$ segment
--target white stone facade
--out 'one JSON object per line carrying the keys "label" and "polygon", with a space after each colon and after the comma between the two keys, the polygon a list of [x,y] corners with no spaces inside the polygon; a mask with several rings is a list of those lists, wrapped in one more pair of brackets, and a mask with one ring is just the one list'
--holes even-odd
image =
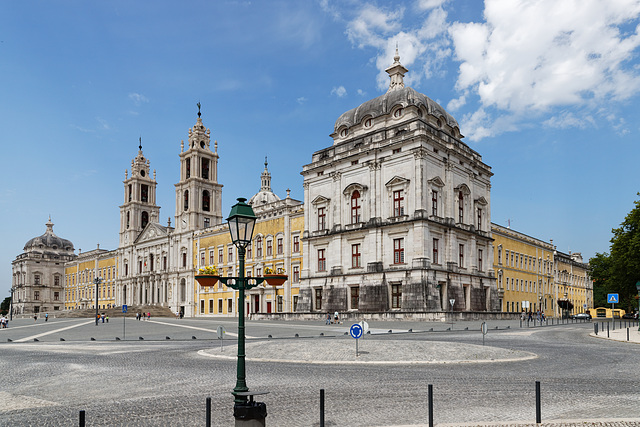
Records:
{"label": "white stone facade", "polygon": [[387,70],[392,80],[387,93],[343,114],[336,122],[332,146],[314,153],[310,164],[303,167],[305,212],[304,263],[298,310],[327,312],[355,310],[366,312],[411,311],[451,311],[449,300],[455,299],[453,311],[495,311],[499,309],[492,263],[490,215],[490,180],[492,173],[479,154],[462,142],[457,122],[434,101],[410,88],[405,88],[402,78],[406,71],[396,54],[394,64]]}

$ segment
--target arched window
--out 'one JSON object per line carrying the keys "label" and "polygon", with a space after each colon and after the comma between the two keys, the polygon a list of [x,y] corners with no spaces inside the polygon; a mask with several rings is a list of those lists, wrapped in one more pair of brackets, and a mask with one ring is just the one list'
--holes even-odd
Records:
{"label": "arched window", "polygon": [[355,190],[352,194],[351,199],[351,223],[354,224],[361,222],[361,214],[360,195],[359,191]]}
{"label": "arched window", "polygon": [[126,228],[128,229],[130,226],[130,212],[127,212],[126,217]]}
{"label": "arched window", "polygon": [[210,195],[207,189],[203,191],[202,202],[202,209],[205,211],[210,211]]}
{"label": "arched window", "polygon": [[141,215],[141,227],[143,228],[148,224],[149,216],[147,212],[145,211],[143,211]]}
{"label": "arched window", "polygon": [[187,211],[189,207],[189,191],[187,190],[185,190],[184,195],[184,211]]}

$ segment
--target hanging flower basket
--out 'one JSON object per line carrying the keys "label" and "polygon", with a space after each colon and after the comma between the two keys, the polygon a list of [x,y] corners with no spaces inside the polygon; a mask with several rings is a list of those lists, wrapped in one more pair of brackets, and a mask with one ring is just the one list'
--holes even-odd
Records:
{"label": "hanging flower basket", "polygon": [[216,285],[219,280],[220,276],[216,275],[196,275],[195,278],[201,286],[206,287],[212,287]]}
{"label": "hanging flower basket", "polygon": [[288,278],[289,277],[285,274],[265,274],[264,276],[265,280],[270,286],[274,286],[275,287],[284,284]]}

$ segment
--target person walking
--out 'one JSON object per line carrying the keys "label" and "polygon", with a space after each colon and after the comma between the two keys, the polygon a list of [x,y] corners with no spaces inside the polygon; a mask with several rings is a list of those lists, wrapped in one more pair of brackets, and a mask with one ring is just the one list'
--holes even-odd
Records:
{"label": "person walking", "polygon": [[150,320],[151,315],[150,312],[147,312],[147,320]]}
{"label": "person walking", "polygon": [[106,318],[106,323],[109,323],[109,317],[107,313]]}
{"label": "person walking", "polygon": [[48,313],[45,313],[45,322],[49,321],[48,320]]}
{"label": "person walking", "polygon": [[331,323],[331,317],[330,313],[327,313],[327,315],[325,323],[326,325],[330,325]]}

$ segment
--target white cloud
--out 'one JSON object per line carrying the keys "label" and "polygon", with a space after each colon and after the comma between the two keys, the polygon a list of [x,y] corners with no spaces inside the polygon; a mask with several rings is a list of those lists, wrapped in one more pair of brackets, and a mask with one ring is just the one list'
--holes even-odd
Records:
{"label": "white cloud", "polygon": [[96,119],[99,123],[100,124],[99,129],[102,130],[110,130],[110,126],[106,120],[102,118],[98,117],[96,117]]}
{"label": "white cloud", "polygon": [[[460,62],[457,90],[475,92],[483,109],[492,108],[498,116],[513,115],[512,122],[531,114],[548,113],[563,107],[594,107],[603,102],[621,100],[637,94],[640,89],[640,75],[625,63],[640,45],[640,37],[636,25],[628,32],[621,31],[621,27],[637,20],[640,15],[640,4],[638,0],[603,1],[595,0],[569,0],[509,1],[485,0],[485,23],[454,23],[449,30],[455,49],[455,56]],[[542,123],[546,126],[582,128],[590,123],[587,117],[580,118],[570,113],[562,113]],[[473,139],[480,139],[480,134],[472,129]],[[479,128],[483,134],[486,128]]]}
{"label": "white cloud", "polygon": [[554,116],[542,122],[543,126],[553,128],[563,129],[570,128],[577,128],[584,129],[591,126],[595,126],[596,122],[591,115],[585,115],[584,117],[580,117],[576,116],[573,112],[567,111],[563,111],[560,115]]}
{"label": "white cloud", "polygon": [[331,95],[335,95],[340,98],[346,96],[347,92],[343,85],[338,87],[333,87],[331,91]]}
{"label": "white cloud", "polygon": [[459,98],[451,100],[447,105],[447,110],[451,112],[454,112],[458,110],[458,109],[466,104],[466,99],[465,95],[463,95],[459,97]]}
{"label": "white cloud", "polygon": [[418,0],[417,2],[417,6],[418,8],[423,10],[427,10],[439,7],[443,5],[447,0]]}
{"label": "white cloud", "polygon": [[308,99],[304,97],[300,97],[296,99],[297,103],[301,105],[305,103],[307,100]]}
{"label": "white cloud", "polygon": [[143,103],[147,103],[150,101],[144,95],[137,93],[130,93],[128,96],[133,102],[136,106],[140,106]]}
{"label": "white cloud", "polygon": [[357,95],[360,96],[366,96],[366,92],[361,89],[357,89]]}

